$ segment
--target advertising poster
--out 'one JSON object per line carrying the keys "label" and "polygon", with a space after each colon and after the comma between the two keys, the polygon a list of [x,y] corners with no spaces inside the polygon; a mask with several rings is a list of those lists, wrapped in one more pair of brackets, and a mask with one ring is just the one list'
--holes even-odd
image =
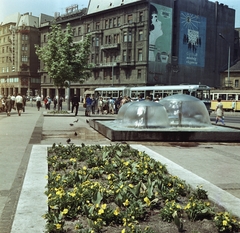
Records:
{"label": "advertising poster", "polygon": [[167,7],[157,4],[150,3],[150,7],[149,12],[149,58],[148,83],[161,83],[163,78],[166,73],[166,67],[170,60],[171,55],[172,33],[172,8]]}
{"label": "advertising poster", "polygon": [[185,12],[181,12],[180,21],[180,29],[179,52],[179,64],[190,66],[194,66],[203,67],[205,66],[205,53],[206,31],[206,19],[207,18],[196,15]]}

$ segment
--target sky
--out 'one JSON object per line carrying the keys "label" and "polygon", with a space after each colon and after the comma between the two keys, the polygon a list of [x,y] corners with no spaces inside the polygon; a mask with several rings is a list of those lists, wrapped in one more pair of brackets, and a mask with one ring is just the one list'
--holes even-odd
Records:
{"label": "sky", "polygon": [[[32,15],[39,17],[41,12],[48,15],[53,16],[55,12],[60,12],[60,14],[64,14],[65,12],[65,8],[76,4],[78,5],[78,9],[81,9],[88,6],[89,0],[34,0],[36,1],[30,0],[0,0],[0,24],[4,19],[5,17],[14,14],[18,12],[21,14],[23,14],[27,12],[32,12]],[[235,27],[239,27],[240,29],[240,0],[218,0],[219,3],[224,3],[222,4],[229,5],[227,6],[236,10]],[[215,0],[210,1],[215,2]],[[105,1],[107,0],[103,0],[101,1]]]}

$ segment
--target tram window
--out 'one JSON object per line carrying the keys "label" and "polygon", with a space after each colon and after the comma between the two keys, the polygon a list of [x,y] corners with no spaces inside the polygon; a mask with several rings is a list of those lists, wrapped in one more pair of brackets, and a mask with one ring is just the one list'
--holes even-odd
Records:
{"label": "tram window", "polygon": [[212,99],[217,100],[218,98],[218,94],[214,94],[214,98]]}
{"label": "tram window", "polygon": [[182,92],[182,90],[173,90],[173,94],[181,94]]}
{"label": "tram window", "polygon": [[113,98],[117,98],[118,96],[118,91],[113,91],[112,96]]}
{"label": "tram window", "polygon": [[226,100],[226,94],[219,94],[219,98],[222,100]]}
{"label": "tram window", "polygon": [[189,94],[191,93],[187,90],[183,90],[183,94],[191,95]]}
{"label": "tram window", "polygon": [[236,99],[236,95],[234,94],[228,94],[228,100],[235,100]]}
{"label": "tram window", "polygon": [[107,92],[105,91],[102,92],[102,97],[107,97]]}

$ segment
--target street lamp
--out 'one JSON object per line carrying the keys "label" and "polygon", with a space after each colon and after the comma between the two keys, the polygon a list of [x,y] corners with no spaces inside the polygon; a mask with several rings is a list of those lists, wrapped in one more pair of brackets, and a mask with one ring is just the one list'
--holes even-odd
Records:
{"label": "street lamp", "polygon": [[219,35],[219,36],[227,42],[229,48],[228,51],[228,88],[230,84],[230,44],[220,32]]}

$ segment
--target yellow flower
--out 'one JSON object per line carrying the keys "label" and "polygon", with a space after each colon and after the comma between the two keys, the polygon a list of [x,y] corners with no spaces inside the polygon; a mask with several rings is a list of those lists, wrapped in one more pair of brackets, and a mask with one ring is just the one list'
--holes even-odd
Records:
{"label": "yellow flower", "polygon": [[61,229],[62,225],[61,227],[61,224],[58,223],[53,225],[57,226],[56,227],[56,229]]}
{"label": "yellow flower", "polygon": [[115,216],[119,215],[120,211],[120,209],[121,208],[117,207],[114,212],[114,215],[117,215]]}
{"label": "yellow flower", "polygon": [[148,170],[146,168],[143,173],[146,174],[148,174]]}
{"label": "yellow flower", "polygon": [[132,188],[135,186],[133,184],[129,184],[129,187]]}
{"label": "yellow flower", "polygon": [[102,209],[99,209],[98,214],[99,215],[103,214],[104,213],[104,209],[100,208]]}
{"label": "yellow flower", "polygon": [[125,233],[125,229],[126,228],[122,229],[121,233]]}
{"label": "yellow flower", "polygon": [[87,167],[85,166],[83,166],[83,170],[87,170]]}
{"label": "yellow flower", "polygon": [[144,200],[146,202],[147,206],[150,206],[151,202],[148,197],[145,197]]}
{"label": "yellow flower", "polygon": [[107,206],[107,204],[102,204],[101,207],[104,211],[105,210]]}
{"label": "yellow flower", "polygon": [[68,209],[65,208],[62,212],[62,214],[67,214],[68,213]]}
{"label": "yellow flower", "polygon": [[228,222],[225,220],[223,220],[222,223],[223,226],[227,226]]}
{"label": "yellow flower", "polygon": [[124,206],[128,206],[129,204],[129,200],[127,198],[126,200],[123,204]]}

